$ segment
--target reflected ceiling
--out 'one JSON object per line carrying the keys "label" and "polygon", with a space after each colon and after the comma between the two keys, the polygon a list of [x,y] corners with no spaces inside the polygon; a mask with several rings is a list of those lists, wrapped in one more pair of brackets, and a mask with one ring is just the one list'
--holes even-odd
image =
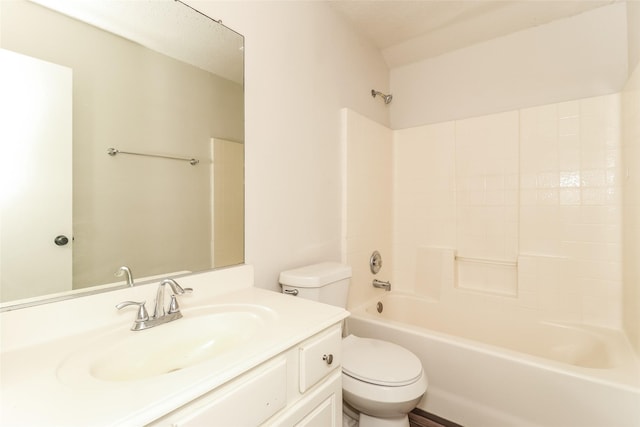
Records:
{"label": "reflected ceiling", "polygon": [[[31,0],[34,2],[53,9],[128,39],[133,40],[146,47],[243,85],[243,39],[234,32],[221,25],[215,26],[211,25],[210,19],[193,19],[194,13],[201,13],[188,7],[176,8],[173,2],[153,1],[153,8],[150,14],[149,1],[109,0]],[[180,27],[180,32],[169,32],[166,28]],[[205,33],[209,37],[201,37]]]}

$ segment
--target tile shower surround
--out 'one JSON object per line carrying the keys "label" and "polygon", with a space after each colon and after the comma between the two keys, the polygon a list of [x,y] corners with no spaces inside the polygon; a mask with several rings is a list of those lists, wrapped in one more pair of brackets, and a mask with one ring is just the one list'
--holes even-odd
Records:
{"label": "tile shower surround", "polygon": [[[438,298],[443,302],[472,304],[491,303],[523,308],[557,319],[615,328],[621,327],[622,271],[622,186],[624,181],[621,153],[621,95],[614,94],[399,130],[392,132],[393,186],[388,196],[393,201],[391,243],[394,288]],[[347,212],[347,258],[361,257],[368,247],[358,236],[365,233],[349,234],[349,224],[361,224],[357,211]],[[347,170],[366,170],[363,164],[371,155],[364,155],[361,143],[353,144],[357,131],[347,136]],[[473,265],[448,260],[453,248],[457,256],[506,261],[500,268]],[[370,135],[379,125],[348,111],[347,126]],[[347,206],[355,206],[361,197],[357,183],[350,182],[347,175]],[[422,268],[426,264],[439,264],[445,269],[454,264],[455,273]],[[358,177],[359,182],[376,179],[373,172],[365,172],[372,176]],[[377,142],[374,149],[388,153],[389,148]]]}
{"label": "tile shower surround", "polygon": [[[431,242],[426,232],[419,245],[453,247],[459,256],[518,261],[517,274],[487,274],[486,291],[515,295],[518,305],[546,312],[554,317],[619,328],[622,276],[621,229],[622,221],[621,203],[622,167],[621,154],[620,95],[609,95],[456,121],[451,124],[453,131],[442,150],[453,150],[443,159],[453,163],[447,176],[430,176],[429,169],[421,169],[433,184],[448,182],[447,189],[453,193],[454,220],[449,223],[451,239]],[[399,180],[396,186],[412,193],[416,201],[431,196],[421,192],[415,181]],[[403,158],[417,154],[405,152],[401,141],[396,145],[397,167],[401,169]],[[395,225],[411,226],[401,210],[396,210]],[[402,259],[401,252],[414,250],[409,246],[397,245],[396,259]],[[476,284],[473,289],[484,290]]]}

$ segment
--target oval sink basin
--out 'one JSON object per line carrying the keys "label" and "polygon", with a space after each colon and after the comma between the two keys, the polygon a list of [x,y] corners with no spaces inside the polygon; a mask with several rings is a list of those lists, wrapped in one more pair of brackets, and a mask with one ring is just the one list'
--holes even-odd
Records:
{"label": "oval sink basin", "polygon": [[183,312],[183,318],[142,331],[117,330],[101,335],[91,343],[74,352],[70,356],[61,366],[58,373],[61,379],[76,380],[87,374],[96,379],[108,381],[128,381],[144,379],[181,370],[211,359],[229,354],[243,348],[261,331],[265,328],[274,315],[270,310],[263,307],[246,305],[237,305],[227,306],[221,305],[201,308]]}

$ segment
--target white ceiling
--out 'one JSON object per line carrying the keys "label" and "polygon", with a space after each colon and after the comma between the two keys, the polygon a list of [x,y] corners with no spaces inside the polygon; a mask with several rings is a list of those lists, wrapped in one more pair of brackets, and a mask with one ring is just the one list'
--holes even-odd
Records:
{"label": "white ceiling", "polygon": [[585,11],[612,3],[617,0],[434,0],[329,0],[332,7],[347,18],[356,30],[372,41],[381,51],[388,65],[392,68],[431,57],[477,43],[556,20],[579,14]]}

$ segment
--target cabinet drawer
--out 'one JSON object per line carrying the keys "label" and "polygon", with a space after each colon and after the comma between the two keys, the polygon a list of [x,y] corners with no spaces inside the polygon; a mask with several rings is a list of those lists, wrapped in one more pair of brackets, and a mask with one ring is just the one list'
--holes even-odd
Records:
{"label": "cabinet drawer", "polygon": [[324,335],[305,343],[299,347],[300,368],[299,377],[299,389],[302,394],[336,368],[341,366],[341,350],[342,340],[340,328],[337,328]]}

